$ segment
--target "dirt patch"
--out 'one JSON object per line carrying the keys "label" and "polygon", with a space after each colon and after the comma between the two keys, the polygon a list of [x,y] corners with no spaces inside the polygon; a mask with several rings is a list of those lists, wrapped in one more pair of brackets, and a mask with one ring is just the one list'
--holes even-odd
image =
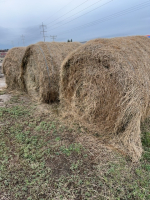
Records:
{"label": "dirt patch", "polygon": [[0,95],[0,107],[4,107],[5,103],[11,98],[11,95],[9,94],[3,94],[5,95]]}
{"label": "dirt patch", "polygon": [[[5,103],[10,99],[11,95],[10,94],[2,94],[1,96],[1,93],[0,94],[0,107],[4,107]],[[0,91],[1,92],[3,93],[3,92],[7,85],[6,85],[5,81],[5,77],[1,77],[3,78],[0,78]]]}
{"label": "dirt patch", "polygon": [[2,72],[2,63],[0,63],[0,75]]}
{"label": "dirt patch", "polygon": [[[3,76],[1,76],[0,81],[0,91],[4,90],[7,86],[5,81],[5,77]],[[1,74],[0,73],[0,75],[1,75]]]}

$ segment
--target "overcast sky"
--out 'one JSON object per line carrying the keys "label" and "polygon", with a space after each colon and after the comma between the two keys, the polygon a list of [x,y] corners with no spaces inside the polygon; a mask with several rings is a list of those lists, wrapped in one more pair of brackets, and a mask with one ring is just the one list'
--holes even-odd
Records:
{"label": "overcast sky", "polygon": [[14,46],[23,46],[22,35],[24,36],[24,40],[25,46],[39,41],[43,41],[43,34],[39,32],[43,30],[39,26],[43,24],[46,25],[45,30],[46,41],[53,41],[49,36],[57,35],[56,41],[66,41],[70,39],[81,42],[96,38],[106,38],[133,35],[146,35],[150,34],[150,0],[0,0],[0,49],[11,48]]}

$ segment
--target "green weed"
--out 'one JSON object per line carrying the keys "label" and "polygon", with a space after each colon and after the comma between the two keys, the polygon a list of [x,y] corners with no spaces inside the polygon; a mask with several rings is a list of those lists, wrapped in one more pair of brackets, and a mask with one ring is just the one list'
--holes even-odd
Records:
{"label": "green weed", "polygon": [[150,182],[150,154],[149,137],[150,137],[148,128],[142,132],[142,142],[144,150],[140,163],[134,166],[132,163],[119,155],[115,155],[112,160],[110,158],[104,150],[102,154],[99,154],[98,150],[92,151],[91,146],[86,144],[86,149],[83,144],[77,143],[76,137],[80,134],[86,134],[86,132],[77,126],[77,128],[71,129],[52,117],[43,114],[39,115],[36,115],[36,106],[29,102],[19,100],[19,95],[17,95],[8,103],[7,107],[0,108],[0,120],[4,125],[0,126],[0,199],[11,199],[16,200],[29,199],[46,199],[67,199],[71,200],[80,199],[88,200],[111,199],[122,200],[129,199],[138,199],[136,200],[150,199],[150,193],[149,188]]}
{"label": "green weed", "polygon": [[74,143],[75,144],[70,144],[67,148],[66,146],[62,146],[60,147],[60,151],[62,151],[62,153],[67,154],[65,155],[70,156],[72,152],[75,152],[79,154],[81,153],[82,147],[80,144]]}

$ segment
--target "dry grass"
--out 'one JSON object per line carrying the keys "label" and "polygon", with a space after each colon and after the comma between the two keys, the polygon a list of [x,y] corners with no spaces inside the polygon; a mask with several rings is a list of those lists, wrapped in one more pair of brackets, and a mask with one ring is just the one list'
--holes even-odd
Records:
{"label": "dry grass", "polygon": [[147,37],[139,36],[120,38],[108,39],[97,39],[89,42],[79,48],[65,59],[62,65],[61,71],[60,96],[61,102],[63,105],[65,115],[71,115],[84,125],[94,131],[96,131],[106,140],[132,157],[133,160],[137,160],[141,157],[142,149],[140,133],[140,122],[149,116],[150,96],[149,88],[150,86],[150,64],[149,59],[150,47],[150,41]]}
{"label": "dry grass", "polygon": [[70,43],[44,42],[39,42],[39,43],[32,45],[28,46],[26,50],[25,55],[22,62],[22,73],[21,77],[24,84],[23,86],[30,96],[37,100],[48,103],[56,101],[60,100],[59,99],[59,87],[60,71],[60,67],[62,62],[67,55],[81,45],[82,44],[74,42]]}

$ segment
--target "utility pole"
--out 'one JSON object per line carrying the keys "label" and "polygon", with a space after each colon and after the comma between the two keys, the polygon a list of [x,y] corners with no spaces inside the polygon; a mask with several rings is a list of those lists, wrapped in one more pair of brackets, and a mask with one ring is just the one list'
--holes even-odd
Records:
{"label": "utility pole", "polygon": [[50,36],[53,40],[54,43],[54,39],[55,40],[57,36]]}
{"label": "utility pole", "polygon": [[13,41],[11,41],[12,43],[12,47],[14,47],[14,45]]}
{"label": "utility pole", "polygon": [[45,32],[48,32],[44,30],[46,29],[44,28],[47,28],[47,26],[43,24],[43,21],[41,26],[40,24],[40,28],[42,28],[42,31],[41,31],[43,34],[44,41],[45,43],[45,38],[48,36],[45,36]]}
{"label": "utility pole", "polygon": [[25,36],[24,35],[20,36],[22,37],[23,44],[25,47],[24,39],[25,41]]}

